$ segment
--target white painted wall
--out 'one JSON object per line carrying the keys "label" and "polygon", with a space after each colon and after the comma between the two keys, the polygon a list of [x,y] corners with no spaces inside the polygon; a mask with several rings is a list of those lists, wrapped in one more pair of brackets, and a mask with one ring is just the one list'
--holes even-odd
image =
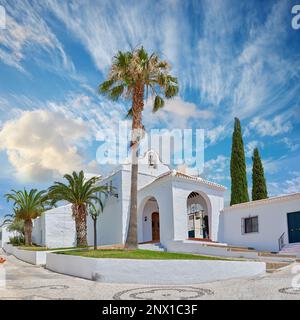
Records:
{"label": "white painted wall", "polygon": [[174,223],[174,240],[184,240],[188,237],[187,218],[187,199],[189,195],[192,191],[198,192],[206,201],[208,211],[209,223],[209,231],[211,240],[218,241],[219,217],[220,212],[223,208],[224,204],[224,191],[216,189],[194,181],[175,178],[173,182]]}
{"label": "white painted wall", "polygon": [[[138,196],[138,242],[145,242],[143,234],[144,224],[143,218],[143,214],[145,206],[150,197],[154,197],[157,202],[159,210],[160,236],[160,241],[163,245],[167,240],[172,240],[174,236],[173,211],[172,183],[172,182],[171,178],[166,180],[156,182],[147,186],[139,191]],[[152,239],[152,229],[151,231],[151,241]]]}
{"label": "white painted wall", "polygon": [[[123,170],[122,173],[122,202],[123,220],[122,218],[123,228],[122,232],[123,242],[125,243],[127,235],[128,224],[129,220],[130,202],[130,198],[131,176],[131,171],[127,171]],[[149,184],[153,181],[155,180],[156,176],[151,175],[144,173],[139,173],[138,178],[138,188],[139,190],[143,187]],[[138,193],[138,201],[143,199],[144,195],[139,192]],[[141,237],[141,242],[143,241]]]}
{"label": "white painted wall", "polygon": [[17,258],[25,262],[35,265],[45,265],[46,263],[46,259],[47,251],[35,251],[25,250],[21,248],[19,248],[10,244],[5,243],[3,247],[6,253],[14,255]]}
{"label": "white painted wall", "polygon": [[187,197],[193,190],[203,195],[207,203],[210,228],[210,235],[212,240],[217,241],[218,235],[218,221],[220,212],[223,208],[223,197],[224,191],[213,188],[196,181],[179,178],[170,175],[152,183],[139,190],[138,197],[138,220],[139,242],[144,242],[144,238],[142,232],[144,230],[143,225],[143,214],[146,202],[150,197],[154,197],[157,201],[159,209],[160,225],[160,241],[163,245],[172,240],[184,240],[188,238],[187,217]]}
{"label": "white painted wall", "polygon": [[43,246],[50,248],[67,247],[72,247],[76,245],[75,221],[72,217],[71,205],[68,205],[59,207],[46,211],[40,218],[34,220],[32,238],[34,243],[38,245]]}
{"label": "white painted wall", "polygon": [[55,208],[49,211],[45,215],[45,226],[46,224],[45,233],[45,243],[48,248],[69,247],[76,246],[75,222],[72,216],[72,212],[71,205],[66,205],[66,206]]}
{"label": "white painted wall", "polygon": [[[221,220],[220,229],[224,231],[220,232],[222,237],[220,240],[232,245],[251,247],[259,250],[274,251],[274,252],[278,251],[278,238],[285,232],[284,240],[287,245],[288,241],[288,236],[287,213],[300,211],[300,202],[299,198],[283,200],[278,201],[275,197],[273,200],[259,204],[247,206],[237,206],[225,208],[224,212],[222,212],[220,222]],[[242,234],[241,219],[249,216],[258,216],[259,226],[259,231],[256,233]]]}
{"label": "white painted wall", "polygon": [[38,245],[42,245],[44,242],[44,233],[43,235],[44,229],[44,224],[45,222],[44,215],[41,216],[33,220],[32,239],[33,243]]}
{"label": "white painted wall", "polygon": [[232,258],[236,258],[257,259],[259,254],[255,251],[233,251],[225,245],[223,244],[211,246],[203,243],[202,244],[197,241],[187,240],[185,241],[169,241],[165,246],[168,252],[184,253],[199,254],[203,255],[223,257]]}
{"label": "white painted wall", "polygon": [[129,283],[152,284],[174,284],[183,285],[214,281],[233,278],[247,277],[264,274],[266,270],[266,264],[262,262],[236,261],[220,261],[198,260],[154,260],[108,259],[99,259],[68,255],[64,255],[52,253],[48,253],[47,256],[46,268],[55,272],[98,281],[105,283]]}
{"label": "white painted wall", "polygon": [[[160,239],[162,244],[172,240],[184,240],[188,237],[187,224],[187,197],[193,191],[198,192],[205,198],[209,219],[209,227],[210,239],[218,241],[219,215],[223,207],[223,200],[224,190],[208,185],[202,182],[170,176],[154,181],[158,176],[169,171],[168,167],[158,161],[155,167],[147,165],[148,154],[141,161],[138,178],[138,242],[144,242],[152,240],[152,225],[151,216],[152,212],[159,211],[160,219]],[[122,166],[112,174],[100,181],[102,185],[112,185],[114,194],[106,199],[105,208],[97,223],[97,245],[103,245],[118,244],[125,243],[127,235],[129,218],[130,202],[130,187],[131,177],[130,164]],[[50,210],[34,222],[33,238],[35,243],[51,248],[54,247],[75,246],[75,223],[71,216],[71,205]],[[88,243],[92,246],[94,233],[92,219],[88,216]],[[145,209],[146,201],[152,197],[156,198],[158,207]],[[147,222],[143,221],[146,214],[148,217]]]}

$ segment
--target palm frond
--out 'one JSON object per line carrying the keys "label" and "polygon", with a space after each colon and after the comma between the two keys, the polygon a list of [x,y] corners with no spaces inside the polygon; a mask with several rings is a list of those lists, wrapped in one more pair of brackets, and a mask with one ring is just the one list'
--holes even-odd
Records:
{"label": "palm frond", "polygon": [[163,108],[164,104],[164,102],[163,98],[158,95],[157,95],[154,100],[152,112],[156,112],[160,109]]}
{"label": "palm frond", "polygon": [[109,91],[108,95],[111,100],[116,101],[121,97],[125,89],[125,88],[124,84],[120,84],[122,85],[118,85],[114,87]]}

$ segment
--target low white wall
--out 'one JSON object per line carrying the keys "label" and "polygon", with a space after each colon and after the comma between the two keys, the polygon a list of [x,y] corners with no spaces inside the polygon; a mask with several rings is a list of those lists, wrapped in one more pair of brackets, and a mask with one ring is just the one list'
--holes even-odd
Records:
{"label": "low white wall", "polygon": [[198,243],[186,241],[171,241],[166,244],[165,248],[166,248],[168,252],[184,253],[201,254],[205,255],[232,258],[240,258],[253,259],[258,258],[258,253],[256,252],[232,251],[228,248],[220,246],[216,247],[217,246],[208,246],[210,245],[205,246]]}
{"label": "low white wall", "polygon": [[4,249],[6,253],[14,255],[17,258],[25,262],[35,265],[45,265],[46,263],[46,255],[49,251],[37,251],[23,250],[10,244],[5,243],[3,246],[3,250]]}
{"label": "low white wall", "polygon": [[155,284],[193,284],[233,278],[248,277],[263,274],[266,270],[266,264],[262,262],[226,261],[198,260],[142,260],[120,259],[100,259],[50,253],[47,256],[46,268],[52,271],[82,278],[99,281],[105,283],[124,283]]}
{"label": "low white wall", "polygon": [[9,254],[13,254],[14,248],[14,246],[5,242],[4,244],[3,242],[3,248],[5,252]]}
{"label": "low white wall", "polygon": [[[300,211],[300,199],[295,197],[291,198],[287,197],[279,200],[275,198],[268,201],[262,201],[225,208],[222,214],[222,225],[220,226],[223,230],[221,242],[222,240],[230,245],[235,245],[256,248],[254,249],[265,251],[273,251],[275,252],[279,250],[278,239],[285,231],[284,238],[285,245],[289,243],[288,234],[287,213]],[[242,219],[244,218],[258,216],[258,232],[243,234],[242,231]]]}

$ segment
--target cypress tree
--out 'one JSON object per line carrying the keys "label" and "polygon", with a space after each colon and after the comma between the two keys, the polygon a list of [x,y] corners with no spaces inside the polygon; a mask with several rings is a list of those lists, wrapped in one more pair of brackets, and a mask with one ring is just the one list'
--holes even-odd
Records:
{"label": "cypress tree", "polygon": [[234,130],[232,138],[231,163],[230,162],[231,184],[231,200],[230,205],[232,205],[249,201],[248,188],[247,183],[246,164],[245,159],[244,146],[240,122],[238,118],[235,118],[234,126]]}
{"label": "cypress tree", "polygon": [[260,156],[258,149],[259,148],[255,148],[254,151],[252,161],[253,159],[252,178],[252,201],[257,200],[264,199],[268,198],[266,182],[264,174],[264,170]]}

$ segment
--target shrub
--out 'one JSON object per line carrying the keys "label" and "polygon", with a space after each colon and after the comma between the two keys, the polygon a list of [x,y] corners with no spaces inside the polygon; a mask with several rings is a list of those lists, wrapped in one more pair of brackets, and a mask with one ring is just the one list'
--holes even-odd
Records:
{"label": "shrub", "polygon": [[23,235],[18,235],[20,236],[14,236],[9,238],[9,243],[13,245],[14,246],[18,246],[23,245],[25,244],[25,240]]}

